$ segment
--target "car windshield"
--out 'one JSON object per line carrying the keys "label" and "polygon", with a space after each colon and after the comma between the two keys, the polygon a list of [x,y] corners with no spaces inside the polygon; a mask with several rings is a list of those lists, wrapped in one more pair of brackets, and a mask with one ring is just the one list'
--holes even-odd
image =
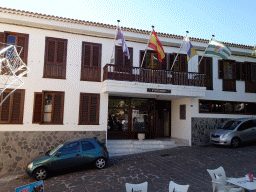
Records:
{"label": "car windshield", "polygon": [[62,144],[60,144],[52,150],[50,151],[49,155],[51,156],[53,154],[64,145]]}
{"label": "car windshield", "polygon": [[228,121],[222,125],[220,129],[229,130],[234,130],[237,126],[238,125],[242,122],[240,121],[236,121],[230,120],[232,121]]}

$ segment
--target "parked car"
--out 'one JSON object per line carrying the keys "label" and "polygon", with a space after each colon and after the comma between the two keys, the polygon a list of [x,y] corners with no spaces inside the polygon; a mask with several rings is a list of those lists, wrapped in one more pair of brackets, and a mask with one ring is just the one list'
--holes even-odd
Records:
{"label": "parked car", "polygon": [[50,171],[54,170],[58,170],[82,165],[88,163],[94,163],[97,169],[101,169],[105,167],[108,160],[109,156],[107,149],[104,144],[103,144],[96,139],[83,139],[75,139],[69,140],[59,145],[52,150],[47,151],[45,154],[41,154],[32,160],[28,165],[26,170],[28,174],[33,177],[37,180],[42,180],[46,179]]}
{"label": "parked car", "polygon": [[256,141],[256,119],[248,118],[244,118],[242,119],[234,119],[226,121],[221,127],[215,130],[210,133],[210,141],[212,144],[221,145],[228,145],[234,147],[239,147],[241,143],[248,142]]}

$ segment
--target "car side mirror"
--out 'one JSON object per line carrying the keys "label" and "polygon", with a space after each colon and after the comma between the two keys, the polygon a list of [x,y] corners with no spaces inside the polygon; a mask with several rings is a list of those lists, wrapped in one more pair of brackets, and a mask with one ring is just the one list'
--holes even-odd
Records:
{"label": "car side mirror", "polygon": [[61,155],[61,152],[57,152],[55,156],[58,157]]}

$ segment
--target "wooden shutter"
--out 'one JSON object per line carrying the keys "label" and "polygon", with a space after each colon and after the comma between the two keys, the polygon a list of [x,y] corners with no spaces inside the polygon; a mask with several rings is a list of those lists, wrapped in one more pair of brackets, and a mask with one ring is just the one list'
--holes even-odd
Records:
{"label": "wooden shutter", "polygon": [[42,100],[43,102],[42,97],[43,97],[42,95],[44,94],[40,93],[35,93],[34,96],[34,103],[33,118],[32,123],[41,123],[42,121],[42,111],[43,113],[42,109],[43,111],[42,104],[43,106]]}
{"label": "wooden shutter", "polygon": [[80,101],[79,120],[79,124],[82,125],[99,125],[99,116],[100,98],[100,94],[82,93],[80,95]]}
{"label": "wooden shutter", "polygon": [[82,46],[81,73],[81,80],[88,81],[95,81],[100,82],[101,80],[101,50],[102,45],[93,43],[83,42]]}
{"label": "wooden shutter", "polygon": [[[20,57],[27,66],[28,49],[28,45],[29,35],[27,34],[20,34],[16,36],[17,38],[17,44],[18,46],[22,46],[23,48],[20,54]],[[18,53],[20,52],[20,47],[17,47]]]}
{"label": "wooden shutter", "polygon": [[46,38],[45,58],[44,75],[45,78],[50,78],[65,79],[66,77],[66,67],[67,47],[67,41],[66,39]]}
{"label": "wooden shutter", "polygon": [[[25,94],[25,90],[20,90],[18,89],[7,98],[4,102],[0,108],[0,123],[5,124],[22,124],[23,122],[24,100]],[[8,89],[3,94],[1,98],[1,100],[7,96],[12,90]]]}
{"label": "wooden shutter", "polygon": [[[120,66],[121,67],[125,65],[124,63],[124,59],[122,47],[120,46],[115,46],[115,64],[116,66]],[[117,70],[120,69],[119,67]]]}
{"label": "wooden shutter", "polygon": [[[0,42],[2,43],[6,42],[4,40],[4,33],[2,32],[0,32]],[[3,47],[3,44],[0,44],[0,49],[4,48]]]}
{"label": "wooden shutter", "polygon": [[185,54],[181,54],[177,57],[179,57],[179,71],[186,72],[188,72],[188,68],[187,55]]}
{"label": "wooden shutter", "polygon": [[140,64],[141,66],[140,67],[146,68],[147,59],[146,55],[143,62],[142,64],[142,62],[145,52],[146,51],[140,51]]}
{"label": "wooden shutter", "polygon": [[219,60],[218,63],[218,75],[219,79],[223,79],[224,75],[224,64],[223,60]]}
{"label": "wooden shutter", "polygon": [[[10,95],[3,103],[1,107],[1,111],[0,122],[3,124],[9,124],[11,120],[11,116],[12,112],[11,107],[12,109],[12,99],[13,95]],[[6,91],[2,94],[1,101],[8,95],[10,91]]]}
{"label": "wooden shutter", "polygon": [[64,100],[64,93],[62,92],[56,92],[54,95],[53,108],[53,112],[52,123],[55,124],[63,124],[63,116]]}
{"label": "wooden shutter", "polygon": [[11,121],[12,124],[22,124],[23,122],[24,100],[25,94],[25,90],[16,90],[13,94],[12,112],[12,116]]}

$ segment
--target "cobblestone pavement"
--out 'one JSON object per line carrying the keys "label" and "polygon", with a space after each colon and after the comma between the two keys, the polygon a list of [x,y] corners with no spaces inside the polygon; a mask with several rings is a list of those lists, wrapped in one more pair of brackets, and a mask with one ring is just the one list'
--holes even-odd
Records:
{"label": "cobblestone pavement", "polygon": [[[168,185],[171,180],[180,184],[190,184],[188,192],[211,192],[212,188],[211,179],[206,169],[214,169],[223,166],[228,177],[242,177],[248,173],[256,174],[256,144],[250,144],[237,149],[214,146],[182,146],[165,150],[150,152],[119,157],[112,157],[109,162],[106,168],[102,170],[98,170],[89,166],[81,168],[78,170],[72,170],[51,177],[44,181],[45,192],[125,192],[125,183],[140,183],[148,181],[148,192],[168,192]],[[36,181],[24,174],[16,178],[10,175],[5,175],[0,178],[0,192],[14,192],[15,188]]]}

